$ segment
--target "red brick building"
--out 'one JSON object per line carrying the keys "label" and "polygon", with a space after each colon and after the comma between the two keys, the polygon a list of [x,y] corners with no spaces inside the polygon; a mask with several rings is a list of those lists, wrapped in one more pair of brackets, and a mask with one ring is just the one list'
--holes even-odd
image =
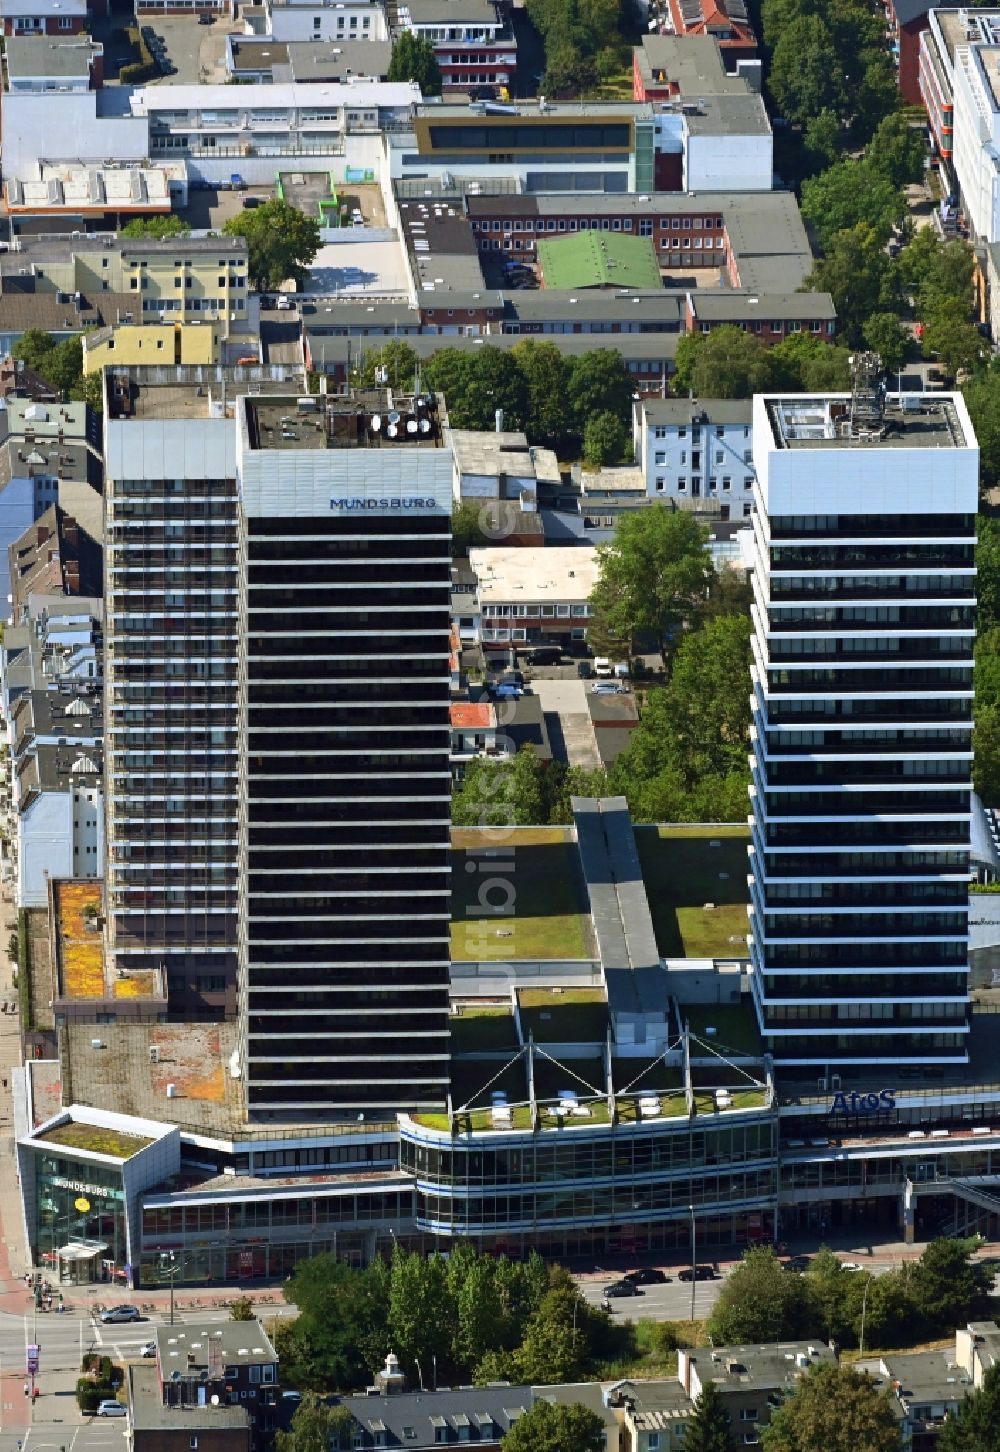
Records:
{"label": "red brick building", "polygon": [[0,0],[0,25],[5,36],[27,36],[34,35],[67,36],[80,34],[87,29],[87,9],[86,0]]}
{"label": "red brick building", "polygon": [[904,101],[909,105],[921,105],[923,100],[921,93],[919,76],[920,66],[920,34],[928,29],[930,5],[928,0],[885,0],[888,28],[893,38],[893,46],[897,59],[899,88]]}

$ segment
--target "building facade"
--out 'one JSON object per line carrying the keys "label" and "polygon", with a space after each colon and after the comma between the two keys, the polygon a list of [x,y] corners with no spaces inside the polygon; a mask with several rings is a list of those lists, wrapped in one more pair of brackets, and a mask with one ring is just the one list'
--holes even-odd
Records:
{"label": "building facade", "polygon": [[777,1066],[847,1074],[875,1065],[964,1063],[968,1055],[968,902],[978,447],[960,394],[928,403],[864,393],[860,377],[854,396],[754,399],[753,446],[755,462],[752,819],[750,930],[751,980],[762,1034]]}
{"label": "building facade", "polygon": [[718,509],[722,519],[748,518],[752,511],[753,495],[752,410],[749,400],[648,399],[634,405],[633,422],[634,456],[644,476],[647,498],[691,508]]}

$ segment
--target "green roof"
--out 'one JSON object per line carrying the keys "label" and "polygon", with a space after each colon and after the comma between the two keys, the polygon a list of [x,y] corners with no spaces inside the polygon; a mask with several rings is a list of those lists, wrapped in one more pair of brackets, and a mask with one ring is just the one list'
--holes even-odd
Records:
{"label": "green roof", "polygon": [[654,245],[650,238],[587,229],[574,235],[539,242],[536,249],[546,288],[569,289],[609,286],[650,289],[662,286]]}

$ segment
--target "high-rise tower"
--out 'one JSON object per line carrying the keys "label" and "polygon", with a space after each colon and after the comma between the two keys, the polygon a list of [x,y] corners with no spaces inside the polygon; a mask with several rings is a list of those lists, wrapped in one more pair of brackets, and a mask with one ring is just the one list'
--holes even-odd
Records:
{"label": "high-rise tower", "polygon": [[886,398],[872,378],[860,375],[853,396],[758,397],[753,405],[755,462],[752,813],[750,939],[753,991],[762,1032],[777,1065],[839,1072],[872,1064],[961,1062],[968,1056],[967,901],[969,871],[978,447],[960,395]]}

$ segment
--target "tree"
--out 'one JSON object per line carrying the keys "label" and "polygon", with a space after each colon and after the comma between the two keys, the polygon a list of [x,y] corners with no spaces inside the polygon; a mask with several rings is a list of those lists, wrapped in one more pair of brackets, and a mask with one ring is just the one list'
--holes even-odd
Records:
{"label": "tree", "polygon": [[683,358],[691,389],[696,397],[733,399],[750,397],[755,393],[767,391],[775,381],[776,365],[767,347],[754,335],[731,325],[724,325],[712,329],[695,348],[687,350]]}
{"label": "tree", "polygon": [[13,345],[11,351],[14,358],[22,361],[33,370],[40,371],[42,363],[56,345],[52,335],[40,329],[32,328],[25,331]]}
{"label": "tree", "polygon": [[923,339],[924,356],[937,356],[948,374],[953,377],[961,371],[972,371],[988,351],[988,344],[973,324],[954,314],[938,313],[926,324]]}
{"label": "tree", "polygon": [[444,396],[450,423],[455,427],[466,428],[476,427],[469,419],[477,416],[477,401],[475,395],[475,366],[473,354],[452,347],[437,350],[424,364],[423,379],[427,386]]}
{"label": "tree", "polygon": [[674,512],[659,504],[619,517],[612,542],[598,548],[599,576],[590,600],[622,641],[630,641],[641,630],[655,635],[663,653],[683,626],[693,620],[707,592],[713,566],[705,549],[706,531],[688,512]]}
{"label": "tree", "polygon": [[858,342],[865,321],[874,313],[892,304],[897,280],[892,264],[884,249],[883,240],[876,230],[862,222],[834,235],[826,245],[823,257],[817,261],[805,283],[806,288],[829,292],[832,296],[841,330],[851,342]]}
{"label": "tree", "polygon": [[535,825],[544,821],[543,808],[542,766],[531,747],[524,747],[513,756],[500,759],[476,757],[467,764],[462,783],[452,796],[452,820],[455,825],[485,826]]}
{"label": "tree", "polygon": [[527,337],[510,351],[516,361],[526,384],[528,397],[526,431],[532,441],[542,441],[552,446],[560,445],[572,430],[572,421],[568,415],[566,396],[568,365],[564,356],[554,344]]}
{"label": "tree", "polygon": [[944,313],[953,313],[962,318],[968,318],[973,297],[974,256],[969,245],[963,239],[942,240],[931,227],[917,231],[903,249],[898,260],[898,275],[905,290],[914,296],[918,316],[926,322]]}
{"label": "tree", "polygon": [[975,723],[973,737],[974,760],[973,769],[973,783],[976,791],[986,805],[992,807],[1000,806],[1000,707],[996,704],[982,705],[977,703],[975,710]]}
{"label": "tree", "polygon": [[803,1277],[782,1268],[771,1247],[747,1250],[740,1263],[725,1281],[708,1324],[713,1344],[741,1344],[786,1340],[809,1334],[809,1327],[815,1324],[815,1316],[810,1314],[808,1288]]}
{"label": "tree", "polygon": [[591,1362],[598,1340],[607,1331],[608,1315],[589,1305],[570,1276],[562,1267],[553,1266],[549,1275],[549,1287],[527,1325],[523,1340],[514,1355],[514,1367],[519,1378],[533,1385],[564,1383],[579,1380]]}
{"label": "tree", "polygon": [[121,229],[120,235],[129,238],[148,238],[160,240],[190,235],[191,226],[177,215],[171,214],[166,216],[144,218],[140,217],[134,218]]}
{"label": "tree", "polygon": [[821,1364],[812,1368],[797,1385],[795,1390],[773,1414],[769,1425],[762,1433],[763,1452],[857,1452],[901,1452],[901,1432],[893,1411],[888,1391],[878,1391],[867,1375],[860,1376],[847,1365]]}
{"label": "tree", "polygon": [[87,403],[94,410],[99,413],[103,412],[103,369],[81,376],[71,388],[71,398]]}
{"label": "tree", "polygon": [[75,335],[59,342],[53,348],[41,361],[39,369],[43,376],[67,398],[82,377],[83,363],[82,335]]}
{"label": "tree", "polygon": [[956,1412],[948,1415],[936,1441],[937,1452],[1000,1452],[1000,1365],[994,1364],[985,1371],[981,1386],[968,1392],[961,1402]]}
{"label": "tree", "polygon": [[863,324],[862,335],[866,346],[880,356],[884,368],[889,372],[896,372],[901,369],[905,360],[909,338],[897,315],[888,311],[881,311],[872,314]]}
{"label": "tree", "polygon": [[854,1337],[854,1306],[856,1301],[859,1310],[866,1283],[873,1277],[845,1270],[840,1260],[827,1247],[822,1247],[810,1264],[804,1278],[815,1315],[825,1338],[843,1345]]}
{"label": "tree", "polygon": [[901,112],[896,111],[884,117],[875,130],[865,154],[866,161],[873,170],[887,179],[893,186],[898,187],[919,182],[923,177],[926,152],[926,143],[920,129],[911,125],[910,120]]}
{"label": "tree", "polygon": [[455,556],[466,555],[470,548],[484,545],[490,542],[484,527],[488,521],[484,517],[488,509],[488,502],[466,499],[455,506],[452,515],[452,551]]}
{"label": "tree", "polygon": [[372,388],[385,381],[393,389],[411,387],[419,370],[419,361],[416,353],[410,344],[400,339],[386,339],[360,355],[352,374],[352,382],[359,387]]}
{"label": "tree", "polygon": [[862,223],[870,227],[884,244],[893,227],[906,216],[906,198],[889,177],[879,171],[866,159],[860,161],[848,158],[836,163],[820,174],[803,182],[801,208],[803,216],[813,224],[824,248],[841,232]]}
{"label": "tree", "polygon": [[553,1403],[540,1398],[524,1415],[517,1420],[504,1439],[504,1452],[603,1452],[606,1444],[604,1425],[600,1416],[579,1403]]}
{"label": "tree", "polygon": [[977,540],[976,555],[978,603],[977,622],[981,634],[1000,624],[1000,520],[980,514],[977,518]]}
{"label": "tree", "polygon": [[398,37],[393,46],[387,77],[389,81],[398,82],[415,81],[424,96],[440,96],[442,92],[442,77],[432,43],[427,37],[405,30]]}
{"label": "tree", "polygon": [[522,430],[527,422],[529,403],[528,385],[513,354],[487,344],[474,354],[473,386],[479,403],[475,422],[471,427],[488,430],[495,429],[497,410],[502,411],[504,430]]}
{"label": "tree", "polygon": [[607,464],[620,463],[626,450],[627,436],[625,426],[620,417],[610,412],[605,411],[593,415],[587,420],[584,431],[583,453],[587,463],[599,468]]}
{"label": "tree", "polygon": [[422,1381],[424,1372],[429,1376],[435,1359],[450,1365],[451,1337],[456,1311],[449,1291],[446,1261],[437,1254],[425,1256],[418,1252],[404,1252],[397,1244],[392,1258],[388,1313],[388,1323],[391,1328],[393,1347],[402,1365]]}
{"label": "tree", "polygon": [[950,1332],[952,1328],[981,1318],[986,1312],[992,1285],[992,1270],[972,1261],[973,1241],[942,1238],[932,1241],[925,1249],[912,1272],[910,1290],[915,1312],[926,1328]]}
{"label": "tree", "polygon": [[254,287],[260,291],[279,288],[287,279],[300,285],[320,245],[319,223],[282,199],[276,197],[255,209],[241,212],[227,220],[223,228],[225,234],[245,237],[248,249],[248,267]]}
{"label": "tree", "polygon": [[330,1452],[350,1445],[349,1438],[355,1428],[355,1420],[347,1407],[330,1404],[312,1392],[306,1392],[292,1417],[289,1432],[278,1430],[275,1436],[276,1452]]}
{"label": "tree", "polygon": [[782,115],[791,122],[804,125],[826,109],[838,114],[847,114],[849,110],[847,87],[837,47],[828,27],[818,15],[807,15],[794,20],[783,28],[773,50],[769,81],[769,86]]}
{"label": "tree", "polygon": [[804,138],[806,149],[821,167],[828,167],[836,161],[842,152],[844,144],[844,132],[843,123],[839,115],[829,108],[824,108],[808,122],[805,128]]}
{"label": "tree", "polygon": [[836,346],[812,332],[800,331],[784,338],[770,350],[772,364],[777,375],[772,386],[778,385],[799,391],[820,392],[844,390],[850,386],[849,350],[845,347]]}
{"label": "tree", "polygon": [[276,1330],[283,1370],[289,1381],[305,1390],[321,1391],[352,1386],[370,1372],[362,1349],[371,1331],[373,1309],[368,1292],[369,1279],[379,1273],[371,1268],[360,1274],[331,1254],[322,1254],[300,1262],[284,1288],[285,1299],[300,1309],[294,1321],[282,1322]]}
{"label": "tree", "polygon": [[711,335],[699,332],[686,332],[679,338],[675,354],[675,370],[672,382],[673,391],[679,397],[693,392],[694,369],[699,356]]}
{"label": "tree", "polygon": [[[976,371],[961,387],[975,431],[980,450],[980,464],[983,483],[988,489],[1000,481],[1000,358],[991,358],[987,366]],[[982,566],[978,584],[981,591],[984,584]],[[996,570],[1000,571],[1000,552],[995,562]]]}
{"label": "tree", "polygon": [[620,353],[615,350],[599,348],[580,355],[570,361],[566,383],[566,395],[577,430],[582,434],[589,418],[596,413],[610,412],[627,424],[631,421],[633,385]]}
{"label": "tree", "polygon": [[233,1301],[230,1307],[230,1320],[244,1322],[255,1319],[253,1300],[249,1297],[240,1297]]}
{"label": "tree", "polygon": [[694,1405],[693,1414],[688,1420],[684,1438],[684,1452],[732,1452],[734,1442],[731,1431],[731,1420],[717,1383],[711,1380],[704,1383]]}

